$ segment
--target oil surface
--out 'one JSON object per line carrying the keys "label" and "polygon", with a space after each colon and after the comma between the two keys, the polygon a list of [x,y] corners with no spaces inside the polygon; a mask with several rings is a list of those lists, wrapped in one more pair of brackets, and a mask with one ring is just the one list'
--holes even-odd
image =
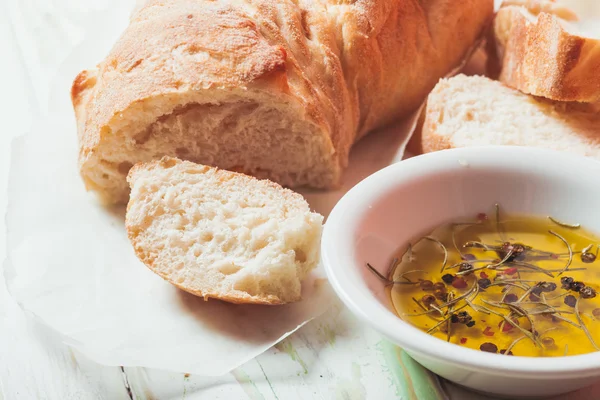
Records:
{"label": "oil surface", "polygon": [[[600,238],[583,228],[574,229],[554,222],[547,218],[516,215],[501,215],[498,222],[493,212],[488,215],[480,214],[472,220],[444,225],[427,236],[440,242],[425,238],[414,240],[411,251],[404,247],[398,256],[399,261],[392,268],[390,279],[402,283],[389,285],[392,304],[401,318],[425,331],[439,325],[429,333],[440,339],[473,349],[496,352],[508,349],[514,356],[553,356],[574,355],[598,351],[593,342],[600,343],[600,296],[591,296],[589,292],[600,290],[600,260],[594,260]],[[423,301],[425,295],[435,295],[429,283],[444,285],[449,298],[440,293],[432,307]],[[573,284],[564,288],[560,278],[569,278],[588,287],[585,297]],[[459,274],[459,263],[471,264],[472,273]],[[562,272],[569,261],[569,247],[550,230],[565,239],[572,251],[572,260],[567,270]],[[488,248],[462,247],[469,242],[484,243]],[[459,300],[448,307],[449,302],[467,294],[466,299]],[[444,256],[443,246],[447,252],[446,266],[442,272]],[[518,248],[516,244],[523,245],[523,250],[515,259]],[[512,245],[514,252],[502,263]],[[588,262],[582,261],[582,250],[589,246],[584,257]],[[460,311],[469,315],[457,321]],[[591,341],[582,327],[581,322],[591,335]],[[572,304],[579,298],[577,308]],[[512,320],[513,324],[508,323],[505,318]],[[431,310],[437,306],[441,311]]]}

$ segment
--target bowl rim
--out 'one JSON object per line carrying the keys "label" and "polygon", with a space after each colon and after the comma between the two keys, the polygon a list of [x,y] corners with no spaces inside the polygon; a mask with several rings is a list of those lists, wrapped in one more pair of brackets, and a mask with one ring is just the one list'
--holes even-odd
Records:
{"label": "bowl rim", "polygon": [[330,283],[344,304],[358,317],[385,336],[393,340],[409,352],[413,351],[419,355],[462,366],[473,371],[481,370],[506,375],[536,375],[580,377],[596,375],[600,367],[600,351],[580,355],[552,357],[528,357],[518,356],[504,357],[467,348],[441,340],[425,333],[394,315],[373,295],[368,296],[356,295],[344,274],[344,265],[356,265],[353,251],[340,252],[335,250],[353,245],[354,232],[353,228],[371,203],[388,193],[390,188],[413,180],[417,177],[429,175],[439,171],[447,171],[447,166],[459,164],[464,167],[468,166],[468,161],[463,162],[460,157],[474,157],[486,166],[508,171],[518,171],[528,175],[527,167],[545,161],[551,163],[546,173],[555,175],[563,166],[589,174],[600,173],[600,162],[590,158],[553,150],[513,146],[473,146],[475,147],[450,149],[416,156],[391,165],[365,178],[346,193],[331,211],[324,228],[321,247],[321,257]]}

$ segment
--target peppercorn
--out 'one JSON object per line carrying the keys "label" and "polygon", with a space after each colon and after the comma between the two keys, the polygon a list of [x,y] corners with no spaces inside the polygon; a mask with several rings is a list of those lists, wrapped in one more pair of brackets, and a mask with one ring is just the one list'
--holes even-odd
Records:
{"label": "peppercorn", "polygon": [[462,259],[465,261],[472,261],[476,260],[476,256],[472,254],[468,253],[464,253],[466,254],[463,254]]}
{"label": "peppercorn", "polygon": [[465,262],[464,262],[459,265],[459,272],[463,272],[463,273],[467,274],[471,273],[474,268],[472,264]]}
{"label": "peppercorn", "polygon": [[457,319],[457,321],[462,324],[466,324],[470,322],[472,319],[472,318],[467,311],[462,311],[457,314],[456,313]]}
{"label": "peppercorn", "polygon": [[455,288],[459,289],[463,289],[467,287],[468,285],[466,281],[462,278],[458,278],[457,276],[457,278],[453,280],[452,285]]}
{"label": "peppercorn", "polygon": [[570,289],[576,292],[581,292],[579,291],[585,287],[585,284],[582,282],[576,281],[578,282],[573,282],[570,287]]}
{"label": "peppercorn", "polygon": [[596,255],[592,253],[586,252],[585,252],[581,254],[581,261],[585,263],[593,263],[596,259]]}
{"label": "peppercorn", "polygon": [[532,292],[529,295],[529,300],[533,302],[536,302],[540,300],[540,296]]}
{"label": "peppercorn", "polygon": [[[497,252],[503,261],[506,257],[506,262],[511,262],[515,260],[522,260],[525,255],[525,246],[517,243],[513,244],[509,242],[505,242],[502,246]],[[507,255],[511,252],[510,256]]]}
{"label": "peppercorn", "polygon": [[538,286],[541,290],[543,292],[551,292],[555,290],[556,290],[557,286],[554,282],[541,282]]}
{"label": "peppercorn", "polygon": [[561,287],[564,289],[569,290],[571,289],[571,285],[574,281],[574,279],[570,277],[562,277],[561,280]]}
{"label": "peppercorn", "polygon": [[447,289],[444,283],[440,282],[438,282],[433,285],[433,290],[439,290],[445,292],[446,292]]}
{"label": "peppercorn", "polygon": [[596,297],[596,292],[593,288],[588,286],[584,286],[579,292],[581,297],[585,299],[593,298]]}
{"label": "peppercorn", "polygon": [[429,291],[433,290],[433,282],[429,280],[421,280],[419,283],[420,288],[425,291]]}
{"label": "peppercorn", "polygon": [[498,351],[498,347],[494,344],[490,342],[487,342],[480,345],[480,350],[486,352],[497,353]]}
{"label": "peppercorn", "polygon": [[450,319],[451,321],[451,323],[458,323],[459,321],[458,316],[456,314],[452,314]]}
{"label": "peppercorn", "polygon": [[541,341],[544,347],[550,347],[554,346],[555,342],[553,338],[548,336],[541,338]]}
{"label": "peppercorn", "polygon": [[446,274],[441,277],[442,281],[447,284],[451,284],[454,278],[455,277],[451,274]]}
{"label": "peppercorn", "polygon": [[475,321],[471,321],[465,324],[467,325],[465,326],[469,327],[469,328],[474,326],[475,325]]}
{"label": "peppercorn", "polygon": [[491,284],[491,280],[487,278],[482,278],[477,281],[479,286],[481,289],[485,289],[489,287]]}
{"label": "peppercorn", "polygon": [[536,285],[531,289],[531,293],[539,297],[540,295],[543,291],[542,287],[538,285]]}
{"label": "peppercorn", "polygon": [[438,290],[434,290],[434,297],[442,301],[447,301],[448,295],[449,294],[445,291]]}
{"label": "peppercorn", "polygon": [[507,295],[506,296],[504,300],[507,303],[513,303],[517,301],[518,300],[518,296],[516,294],[512,293],[511,293]]}
{"label": "peppercorn", "polygon": [[574,307],[577,301],[575,297],[573,295],[569,295],[564,298],[564,304],[568,305],[566,306]]}
{"label": "peppercorn", "polygon": [[[504,355],[505,353],[506,355],[506,349],[501,349],[499,353]],[[511,352],[513,351],[509,351],[507,354],[507,355],[511,356],[515,355]]]}
{"label": "peppercorn", "polygon": [[430,305],[436,303],[436,299],[434,296],[430,295],[424,295],[421,300],[421,301],[425,307],[429,308]]}

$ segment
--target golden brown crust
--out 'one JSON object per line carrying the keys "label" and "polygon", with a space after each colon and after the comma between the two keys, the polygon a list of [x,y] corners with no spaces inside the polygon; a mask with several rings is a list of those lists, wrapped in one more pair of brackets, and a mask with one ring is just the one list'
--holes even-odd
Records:
{"label": "golden brown crust", "polygon": [[600,99],[600,40],[580,36],[570,33],[565,27],[568,23],[550,12],[540,12],[535,22],[528,19],[530,8],[517,6],[505,6],[498,11],[494,25],[498,55],[500,56],[502,68],[499,79],[506,84],[523,92],[555,100],[566,101],[595,102]]}
{"label": "golden brown crust", "polygon": [[460,63],[486,25],[493,12],[493,0],[463,0],[458,8],[453,0],[357,0],[352,2],[271,0],[219,1],[151,0],[133,15],[129,26],[105,60],[100,64],[97,83],[80,119],[80,165],[92,159],[99,144],[110,139],[113,128],[127,116],[138,113],[149,99],[171,96],[175,99],[188,93],[235,89],[247,91],[263,91],[297,107],[298,116],[318,126],[334,145],[331,156],[339,166],[335,175],[346,165],[351,145],[365,133],[406,115],[417,108],[438,80]]}

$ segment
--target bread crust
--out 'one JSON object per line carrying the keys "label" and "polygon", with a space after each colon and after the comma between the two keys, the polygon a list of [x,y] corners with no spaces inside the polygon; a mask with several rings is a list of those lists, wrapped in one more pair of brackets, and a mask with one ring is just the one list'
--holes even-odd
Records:
{"label": "bread crust", "polygon": [[499,79],[504,83],[525,93],[562,101],[597,102],[600,97],[600,40],[570,33],[565,27],[569,23],[558,17],[550,6],[544,8],[538,13],[536,21],[531,21],[527,16],[533,16],[532,12],[539,10],[539,1],[523,1],[524,6],[507,5],[499,9],[494,22],[494,31],[498,54],[502,67]]}
{"label": "bread crust", "polygon": [[351,145],[365,133],[406,115],[417,108],[438,79],[460,63],[491,18],[493,10],[493,0],[463,0],[460,7],[455,6],[455,0],[360,0],[349,2],[276,1],[272,0],[217,1],[151,0],[133,13],[130,25],[98,68],[97,81],[89,90],[89,96],[79,96],[85,86],[80,75],[74,82],[72,96],[79,127],[80,167],[93,166],[101,162],[98,149],[101,144],[115,139],[112,133],[128,119],[136,118],[155,107],[153,100],[168,98],[177,106],[192,94],[234,90],[243,93],[268,93],[273,100],[292,105],[297,111],[293,118],[312,123],[331,143],[329,154],[333,179],[330,186],[336,185],[347,162]]}

